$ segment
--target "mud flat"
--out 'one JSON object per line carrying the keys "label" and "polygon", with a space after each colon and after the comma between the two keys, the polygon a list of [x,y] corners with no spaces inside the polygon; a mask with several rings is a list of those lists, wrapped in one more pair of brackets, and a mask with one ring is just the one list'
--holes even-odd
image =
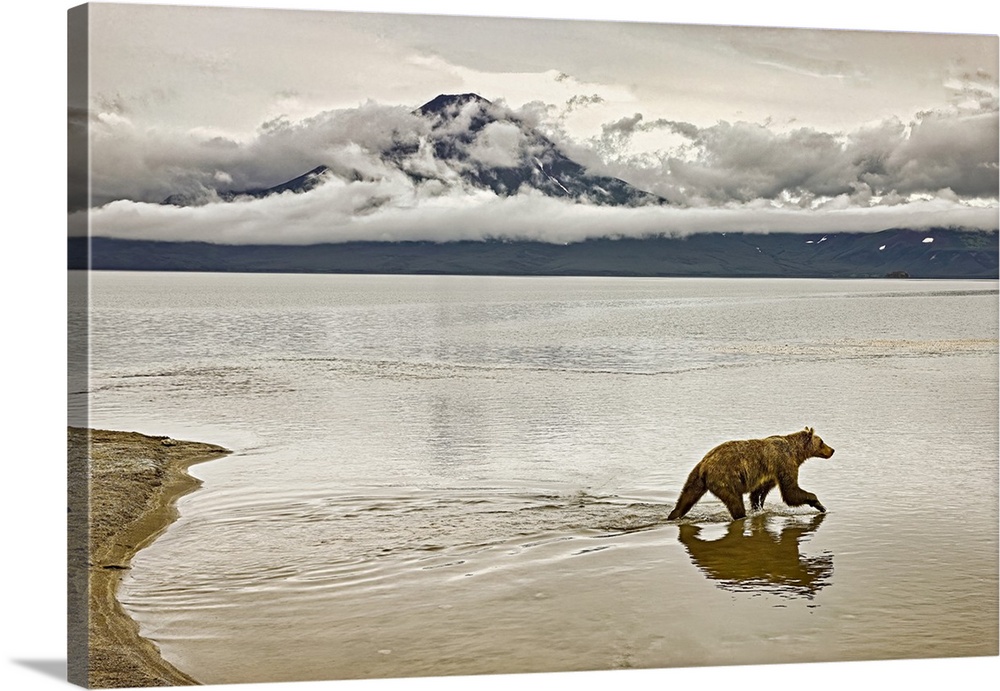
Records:
{"label": "mud flat", "polygon": [[131,557],[151,543],[178,517],[175,500],[197,488],[202,483],[185,472],[191,465],[223,456],[230,451],[218,446],[127,432],[96,430],[68,427],[68,448],[70,471],[69,502],[70,680],[94,688],[192,685],[200,683],[163,660],[154,644],[139,635],[139,626],[126,613],[115,596],[123,573],[130,568]]}

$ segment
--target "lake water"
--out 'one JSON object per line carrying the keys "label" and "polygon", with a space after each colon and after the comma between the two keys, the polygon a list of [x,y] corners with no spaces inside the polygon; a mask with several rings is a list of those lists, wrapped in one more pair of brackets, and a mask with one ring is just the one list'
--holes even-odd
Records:
{"label": "lake water", "polygon": [[[181,518],[137,558],[119,593],[126,607],[171,663],[205,683],[982,655],[998,653],[998,282],[431,277],[94,273],[92,291],[91,425],[223,444],[235,453],[191,468],[205,485],[179,502]],[[666,521],[689,469],[720,441],[795,432],[809,425],[837,450],[833,458],[806,461],[799,482],[820,497],[829,513],[785,506],[774,491],[762,511],[734,524],[721,503],[708,494],[682,522]]]}

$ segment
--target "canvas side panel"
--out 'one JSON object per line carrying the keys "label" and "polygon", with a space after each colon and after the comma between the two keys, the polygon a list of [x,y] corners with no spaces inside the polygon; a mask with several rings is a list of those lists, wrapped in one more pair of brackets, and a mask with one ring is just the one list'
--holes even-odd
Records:
{"label": "canvas side panel", "polygon": [[[68,156],[68,229],[70,249],[70,269],[82,261],[68,276],[67,317],[68,350],[67,417],[69,426],[85,429],[89,428],[88,409],[85,398],[89,377],[89,280],[88,271],[89,239],[86,235],[86,212],[89,207],[89,140],[88,131],[89,7],[82,5],[68,10],[67,26],[68,88],[67,100],[68,130],[67,152]],[[87,687],[88,653],[88,483],[87,478],[88,434],[68,434],[67,466],[68,470],[67,581],[67,674],[69,682]],[[84,256],[74,258],[74,250]]]}

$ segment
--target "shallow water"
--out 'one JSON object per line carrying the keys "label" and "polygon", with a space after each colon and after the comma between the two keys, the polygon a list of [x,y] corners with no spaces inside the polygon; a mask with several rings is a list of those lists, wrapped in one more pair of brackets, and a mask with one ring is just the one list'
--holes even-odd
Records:
{"label": "shallow water", "polygon": [[[181,519],[137,558],[120,594],[127,608],[172,663],[205,683],[997,654],[998,365],[997,282],[328,276],[96,273],[93,282],[91,424],[222,444],[236,453],[192,469],[205,486],[180,501]],[[721,503],[708,495],[679,523],[665,521],[689,469],[721,440],[794,432],[809,424],[837,451],[832,459],[807,461],[799,480],[828,507],[827,515],[784,506],[774,491],[763,511],[733,524]]]}

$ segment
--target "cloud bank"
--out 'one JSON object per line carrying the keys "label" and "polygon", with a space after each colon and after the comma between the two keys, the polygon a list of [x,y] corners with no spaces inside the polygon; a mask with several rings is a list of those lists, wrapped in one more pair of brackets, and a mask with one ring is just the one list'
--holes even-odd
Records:
{"label": "cloud bank", "polygon": [[290,193],[256,201],[211,204],[199,207],[176,207],[117,200],[92,213],[92,234],[129,239],[199,241],[227,244],[302,244],[355,241],[439,241],[503,239],[569,243],[600,237],[678,236],[701,232],[871,232],[897,227],[920,229],[945,226],[997,230],[996,208],[970,206],[942,198],[868,209],[830,207],[814,210],[749,205],[697,208],[657,207],[619,208],[574,204],[532,193],[500,198],[487,191],[470,195],[437,197],[406,205],[397,200],[364,214],[373,192],[364,184],[330,183],[308,194],[296,195]]}
{"label": "cloud bank", "polygon": [[[450,155],[443,155],[440,132],[432,133],[431,122],[408,108],[367,103],[294,121],[283,117],[263,123],[251,138],[200,129],[181,132],[134,126],[125,107],[110,107],[89,117],[92,136],[92,210],[74,215],[71,223],[93,235],[163,240],[196,240],[219,243],[304,243],[383,240],[529,239],[564,243],[605,236],[681,235],[698,232],[808,232],[875,231],[893,227],[925,228],[945,226],[997,230],[998,112],[995,90],[970,88],[965,81],[956,107],[871,124],[847,133],[760,123],[723,121],[707,126],[637,114],[604,124],[599,134],[587,140],[572,139],[560,126],[560,115],[601,102],[595,97],[572,98],[559,107],[534,103],[514,112],[501,102],[491,106],[498,120],[470,133],[471,111],[451,121]],[[503,168],[534,154],[539,144],[527,127],[539,126],[566,154],[596,174],[612,175],[669,200],[669,205],[632,208],[606,207],[552,198],[528,189],[502,196],[468,182],[468,166]],[[329,167],[324,183],[309,192],[227,202],[218,201],[217,192],[270,187],[320,165]],[[202,200],[200,206],[178,207],[159,203],[176,193]],[[668,146],[637,151],[636,139],[662,135]]]}

